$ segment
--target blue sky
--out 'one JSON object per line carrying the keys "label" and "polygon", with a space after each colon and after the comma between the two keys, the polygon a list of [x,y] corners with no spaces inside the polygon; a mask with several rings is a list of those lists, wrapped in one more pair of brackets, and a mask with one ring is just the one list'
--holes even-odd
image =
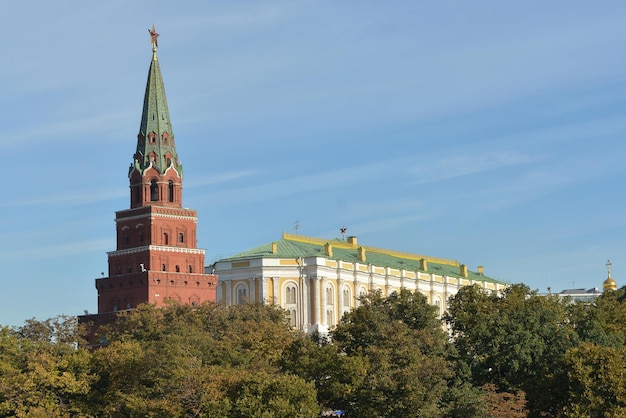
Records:
{"label": "blue sky", "polygon": [[480,0],[471,2],[391,1],[275,1],[103,2],[1,2],[0,82],[4,191],[0,204],[0,325],[19,325],[26,319],[98,311],[94,279],[107,269],[107,251],[115,250],[114,212],[129,207],[127,171],[134,151],[151,52],[147,30],[154,23],[160,35],[158,53],[179,155],[185,167],[183,203],[199,212],[198,239],[208,261],[279,239],[282,232],[294,232],[324,238],[339,238],[342,225],[363,244],[458,260],[473,269],[482,264],[487,275],[512,283],[522,282],[539,291],[599,287],[606,276],[605,261],[610,258],[618,286],[626,284],[626,219],[624,187],[626,176],[626,2],[544,1],[509,2]]}

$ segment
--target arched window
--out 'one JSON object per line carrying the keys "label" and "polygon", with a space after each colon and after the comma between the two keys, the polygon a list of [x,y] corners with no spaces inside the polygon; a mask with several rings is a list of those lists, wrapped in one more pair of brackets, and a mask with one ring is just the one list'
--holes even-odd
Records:
{"label": "arched window", "polygon": [[367,294],[368,293],[366,288],[363,286],[362,285],[359,289],[359,296],[356,302],[357,306],[360,306],[361,304],[361,299],[365,297]]}
{"label": "arched window", "polygon": [[193,269],[192,265],[189,265],[188,267],[188,271],[189,273],[193,273]]}
{"label": "arched window", "polygon": [[329,305],[333,305],[333,290],[331,286],[327,286],[329,287],[326,287],[326,304]]}
{"label": "arched window", "polygon": [[156,179],[152,179],[150,183],[150,191],[151,201],[158,201],[159,198],[158,187]]}
{"label": "arched window", "polygon": [[441,315],[442,313],[442,302],[440,297],[435,295],[434,304],[437,308],[438,314]]}
{"label": "arched window", "polygon": [[181,266],[177,265],[175,267],[176,272],[180,272],[180,267]]}
{"label": "arched window", "polygon": [[285,300],[286,298],[286,304],[296,304],[297,302],[297,291],[295,285],[291,285],[286,287]]}
{"label": "arched window", "polygon": [[285,288],[284,297],[284,308],[287,312],[288,317],[290,326],[294,328],[298,327],[298,289],[295,283],[291,282],[286,284]]}
{"label": "arched window", "polygon": [[179,241],[180,243],[184,243],[184,235],[181,231],[179,234]]}
{"label": "arched window", "polygon": [[168,184],[168,202],[173,202],[174,200],[174,186],[173,181],[169,181]]}
{"label": "arched window", "polygon": [[236,288],[236,297],[235,304],[239,305],[244,304],[248,302],[248,290],[246,285],[244,284],[239,284]]}
{"label": "arched window", "polygon": [[138,185],[135,186],[134,185],[132,189],[133,193],[132,192],[133,195],[134,203],[140,203],[141,201],[141,187]]}
{"label": "arched window", "polygon": [[139,231],[139,242],[144,242],[144,233],[143,231]]}
{"label": "arched window", "polygon": [[167,232],[165,232],[164,235],[164,245],[169,245],[169,237]]}
{"label": "arched window", "polygon": [[162,271],[166,271],[166,264],[162,264]]}
{"label": "arched window", "polygon": [[327,285],[325,292],[325,298],[326,324],[329,328],[334,327],[335,323],[334,306],[334,290],[331,285]]}
{"label": "arched window", "polygon": [[344,286],[342,290],[342,311],[341,313],[342,315],[350,311],[352,298],[351,297],[351,291],[349,287],[345,286]]}

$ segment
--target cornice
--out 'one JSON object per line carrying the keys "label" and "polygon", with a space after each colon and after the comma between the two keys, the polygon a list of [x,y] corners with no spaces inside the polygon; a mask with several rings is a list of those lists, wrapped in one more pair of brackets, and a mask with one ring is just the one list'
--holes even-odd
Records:
{"label": "cornice", "polygon": [[123,255],[134,254],[149,251],[174,252],[172,253],[200,254],[205,255],[205,249],[191,248],[179,247],[165,246],[150,245],[144,246],[131,248],[122,250],[111,251],[107,253],[109,257],[114,257]]}
{"label": "cornice", "polygon": [[115,219],[115,223],[120,222],[142,219],[167,218],[172,219],[191,220],[197,222],[198,216],[186,216],[182,215],[166,214],[150,212],[151,213],[146,213],[138,215],[120,218]]}

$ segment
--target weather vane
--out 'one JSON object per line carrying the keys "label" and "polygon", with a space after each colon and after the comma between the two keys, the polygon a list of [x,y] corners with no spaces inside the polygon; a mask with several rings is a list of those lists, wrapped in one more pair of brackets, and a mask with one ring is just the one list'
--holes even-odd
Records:
{"label": "weather vane", "polygon": [[156,31],[155,26],[153,23],[152,29],[148,29],[151,39],[151,44],[152,44],[154,49],[156,49],[158,46],[158,42],[157,37],[158,39],[159,35]]}
{"label": "weather vane", "polygon": [[612,264],[609,259],[606,263],[606,264],[607,269],[608,273],[609,278],[611,274],[611,268]]}
{"label": "weather vane", "polygon": [[345,240],[345,235],[347,231],[347,228],[346,227],[342,227],[341,226],[340,231],[342,235],[342,240],[346,241]]}

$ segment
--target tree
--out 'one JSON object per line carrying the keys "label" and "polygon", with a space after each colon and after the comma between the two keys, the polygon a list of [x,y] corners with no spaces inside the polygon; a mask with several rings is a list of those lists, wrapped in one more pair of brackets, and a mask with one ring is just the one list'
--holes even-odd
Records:
{"label": "tree", "polygon": [[565,363],[568,370],[569,386],[567,403],[565,407],[565,415],[569,417],[599,417],[616,418],[626,416],[626,376],[624,372],[624,366],[626,362],[626,348],[605,347],[594,344],[584,343],[577,347],[570,349],[565,356]]}
{"label": "tree", "polygon": [[85,399],[93,379],[89,365],[89,352],[76,347],[76,342],[65,336],[76,335],[75,319],[71,320],[67,317],[59,317],[46,321],[29,320],[25,326],[14,330],[4,327],[0,329],[0,415],[24,417],[49,417],[82,416],[84,412]]}
{"label": "tree", "polygon": [[569,316],[567,303],[555,297],[539,296],[524,285],[519,284],[510,286],[500,294],[485,291],[477,286],[463,287],[450,302],[449,310],[445,318],[450,327],[459,356],[459,361],[465,363],[471,372],[473,386],[481,386],[491,383],[495,385],[497,392],[509,392],[516,395],[519,391],[525,391],[530,416],[538,416],[544,413],[556,413],[565,397],[566,373],[563,363],[563,357],[566,351],[578,343],[577,335]]}
{"label": "tree", "polygon": [[244,416],[251,411],[262,417],[315,416],[319,413],[314,386],[297,376],[284,374],[279,364],[284,348],[303,335],[290,331],[283,311],[275,307],[256,304],[237,305],[227,308],[214,304],[194,306],[174,304],[160,309],[147,305],[121,314],[117,321],[105,331],[109,344],[93,354],[93,367],[99,379],[93,384],[92,398],[93,416],[201,416],[205,417]]}
{"label": "tree", "polygon": [[365,369],[365,375],[356,381],[348,397],[345,407],[352,416],[383,417],[401,416],[406,417],[420,417],[439,416],[440,402],[447,387],[447,380],[453,373],[445,357],[447,338],[437,317],[435,308],[429,305],[423,294],[402,290],[384,299],[380,293],[373,293],[362,299],[359,307],[346,314],[332,333],[332,340],[344,356],[359,358]]}

